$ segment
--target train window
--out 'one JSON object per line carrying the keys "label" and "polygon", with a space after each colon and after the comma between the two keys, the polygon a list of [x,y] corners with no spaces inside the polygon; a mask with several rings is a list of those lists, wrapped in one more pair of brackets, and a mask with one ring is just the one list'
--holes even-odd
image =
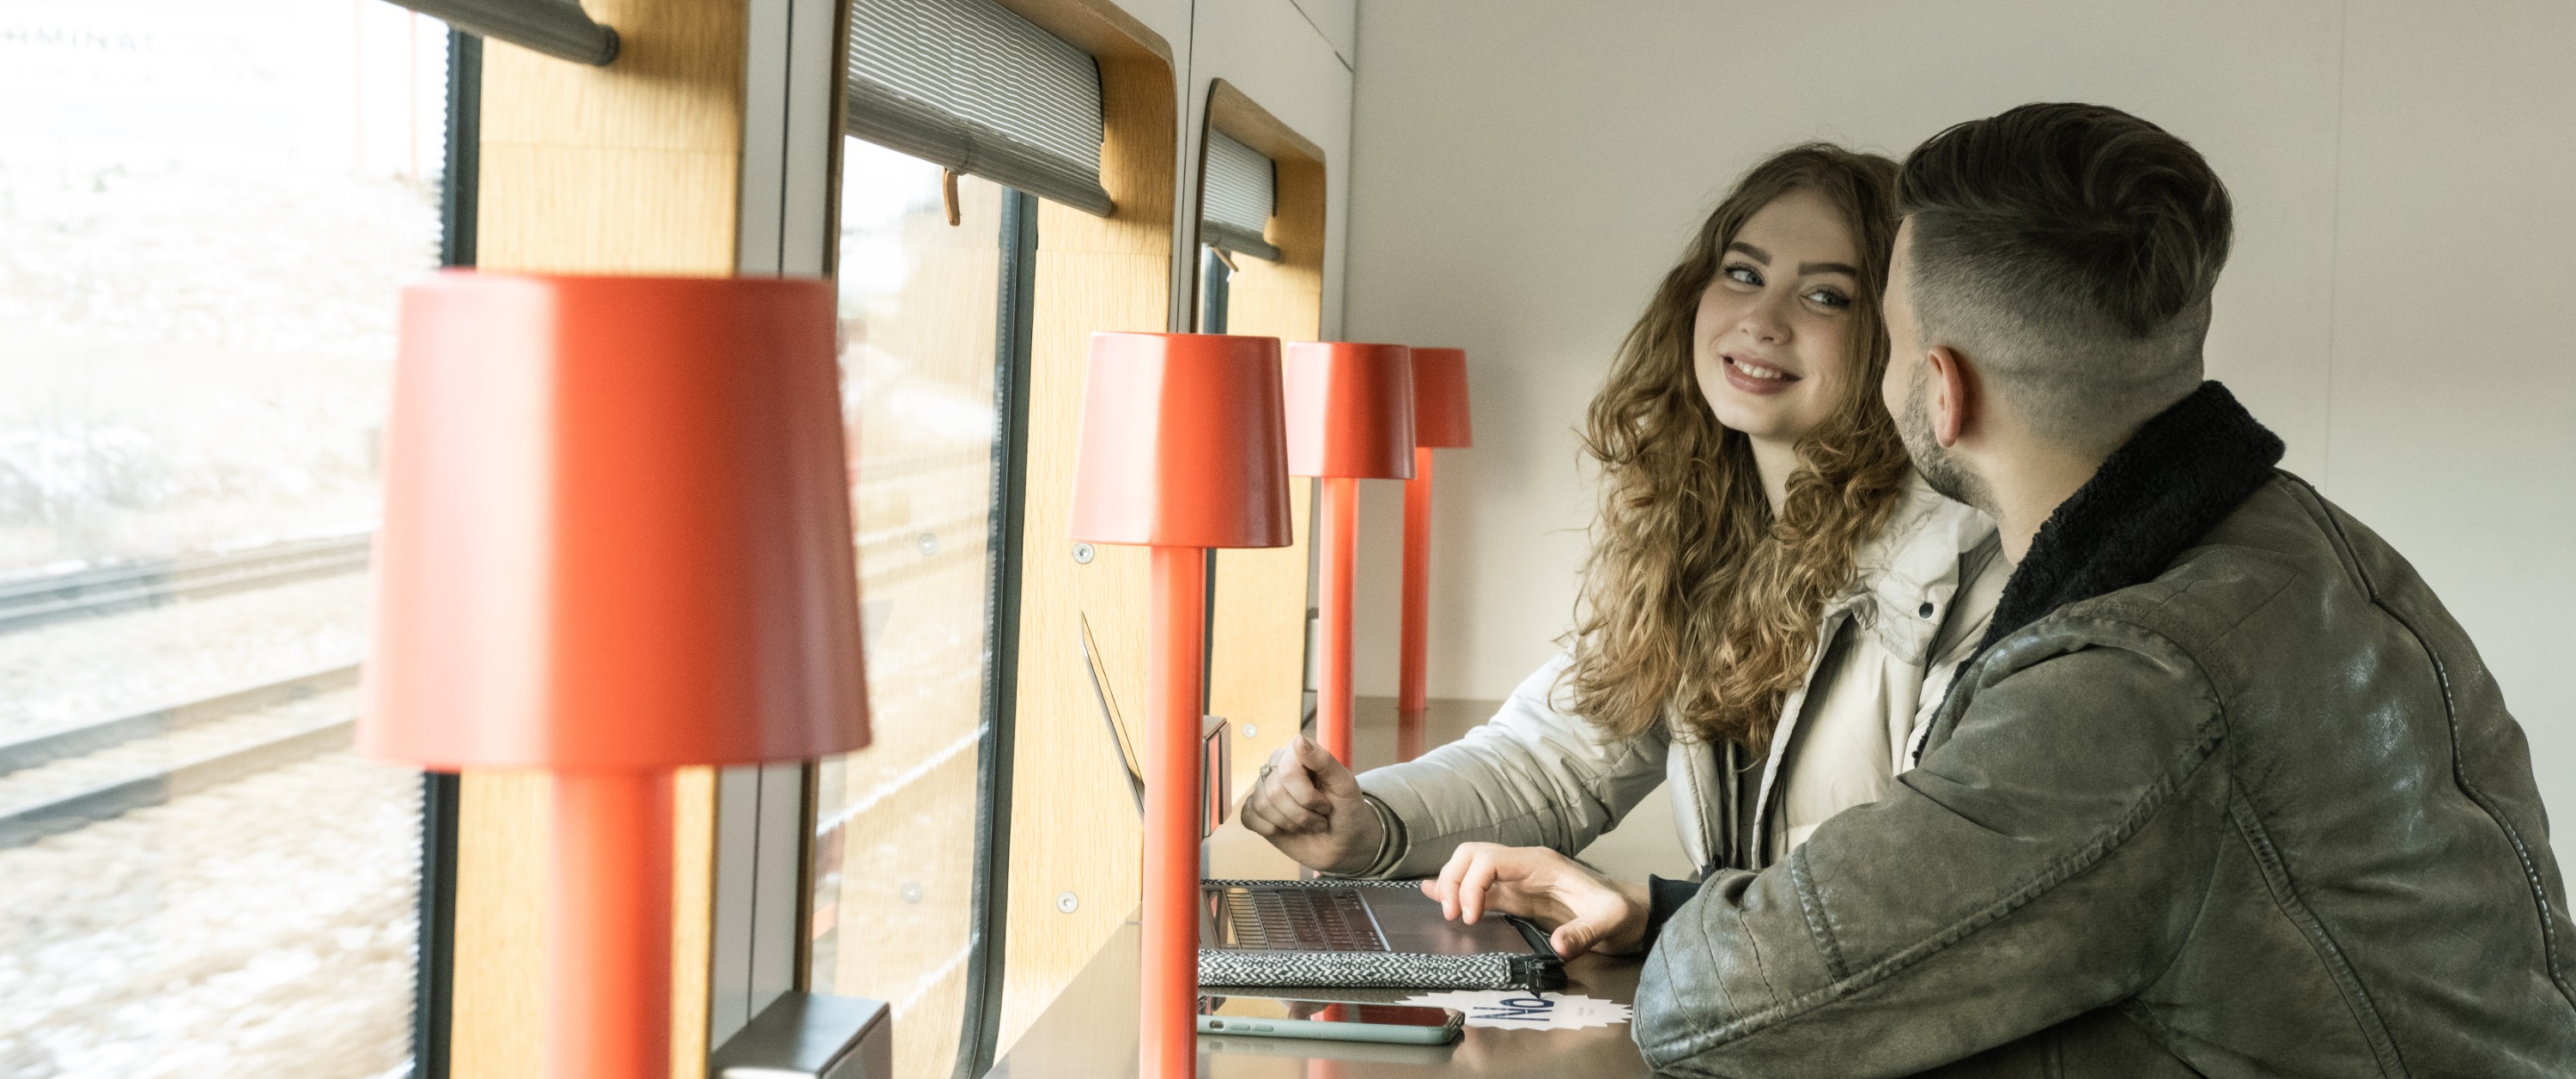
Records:
{"label": "train window", "polygon": [[397,286],[438,263],[447,34],[443,26],[378,2],[133,0],[118,4],[0,0],[0,369],[0,1074],[377,1077],[411,1070],[422,781],[419,771],[360,760],[348,751],[365,629],[367,540],[379,507],[376,450],[394,352]]}
{"label": "train window", "polygon": [[996,357],[1008,355],[1009,304],[1027,301],[1002,283],[1025,236],[1029,197],[975,176],[944,175],[941,167],[852,138],[845,141],[838,255],[844,408],[853,462],[853,503],[874,737],[869,749],[819,765],[810,982],[816,991],[887,999],[895,1009],[895,1072],[910,1078],[952,1073],[975,959],[979,859],[979,765],[987,734],[988,631],[994,623],[996,461],[1005,428]]}

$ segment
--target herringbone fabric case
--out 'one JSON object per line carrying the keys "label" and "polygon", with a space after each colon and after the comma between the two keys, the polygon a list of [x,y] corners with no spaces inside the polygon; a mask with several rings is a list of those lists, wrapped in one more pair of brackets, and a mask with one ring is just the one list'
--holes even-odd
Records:
{"label": "herringbone fabric case", "polygon": [[[1199,980],[1203,985],[1222,986],[1548,990],[1563,985],[1562,960],[1545,950],[1452,955],[1378,951],[1304,951],[1202,947],[1199,957]],[[1418,882],[1361,880],[1207,880],[1207,887],[1310,888],[1416,888]]]}

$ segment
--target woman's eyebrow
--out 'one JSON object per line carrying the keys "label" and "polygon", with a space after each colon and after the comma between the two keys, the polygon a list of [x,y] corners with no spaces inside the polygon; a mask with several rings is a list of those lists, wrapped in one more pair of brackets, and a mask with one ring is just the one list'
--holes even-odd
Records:
{"label": "woman's eyebrow", "polygon": [[[1806,262],[1799,265],[1800,276],[1818,273],[1840,273],[1858,279],[1860,275],[1855,267],[1847,263],[1833,262]],[[1770,253],[1759,247],[1739,240],[1728,243],[1727,250],[1744,253],[1766,267],[1773,261]]]}
{"label": "woman's eyebrow", "polygon": [[[1858,280],[1860,276],[1855,266],[1839,262],[1807,262],[1799,265],[1800,276],[1818,273],[1841,273]],[[1772,258],[1769,252],[1757,246],[1738,240],[1729,243],[1727,249],[1745,254],[1764,266],[1770,265]]]}

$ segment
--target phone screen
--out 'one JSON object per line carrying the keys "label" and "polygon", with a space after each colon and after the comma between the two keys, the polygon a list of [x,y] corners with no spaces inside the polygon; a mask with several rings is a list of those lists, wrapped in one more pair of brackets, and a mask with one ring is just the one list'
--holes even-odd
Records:
{"label": "phone screen", "polygon": [[1208,1016],[1248,1019],[1294,1019],[1321,1022],[1358,1023],[1403,1027],[1444,1028],[1454,1022],[1454,1012],[1444,1008],[1315,1001],[1262,997],[1223,997],[1203,996],[1199,998],[1199,1014]]}

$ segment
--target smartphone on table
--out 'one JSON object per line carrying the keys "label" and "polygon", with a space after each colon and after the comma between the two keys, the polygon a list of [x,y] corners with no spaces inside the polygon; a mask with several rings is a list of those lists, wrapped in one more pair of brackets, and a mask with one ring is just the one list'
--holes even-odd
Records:
{"label": "smartphone on table", "polygon": [[1457,1039],[1463,1027],[1464,1015],[1454,1009],[1248,996],[1201,996],[1198,1002],[1197,1031],[1202,1034],[1246,1035],[1407,1044],[1443,1044]]}

